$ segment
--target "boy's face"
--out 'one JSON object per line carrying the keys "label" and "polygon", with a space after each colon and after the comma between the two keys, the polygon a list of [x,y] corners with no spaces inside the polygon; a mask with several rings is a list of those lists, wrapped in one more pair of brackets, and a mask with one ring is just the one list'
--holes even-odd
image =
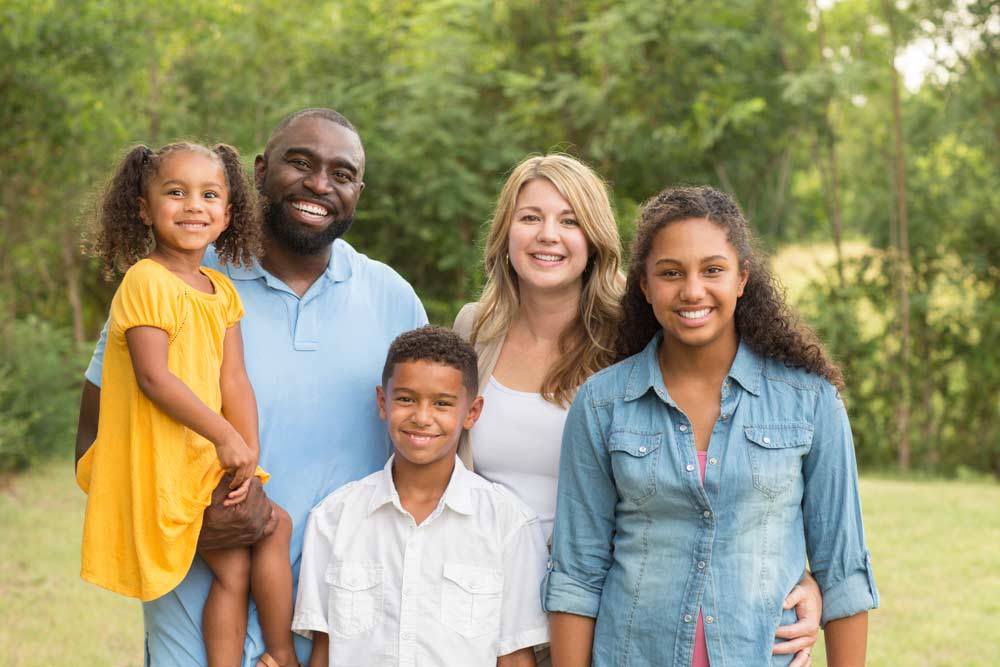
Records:
{"label": "boy's face", "polygon": [[380,417],[387,422],[388,432],[397,456],[417,465],[426,465],[454,456],[462,430],[471,428],[479,416],[482,406],[482,397],[470,396],[462,380],[462,374],[458,369],[432,361],[418,360],[397,363],[385,387],[377,387],[377,398]]}

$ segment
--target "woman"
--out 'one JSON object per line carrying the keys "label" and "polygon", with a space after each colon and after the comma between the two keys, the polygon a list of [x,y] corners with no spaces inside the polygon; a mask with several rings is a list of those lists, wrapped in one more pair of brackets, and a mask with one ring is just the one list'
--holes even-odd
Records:
{"label": "woman", "polygon": [[646,204],[640,217],[628,276],[620,348],[625,360],[586,381],[575,399],[566,423],[550,569],[543,587],[544,606],[550,614],[553,653],[562,665],[687,666],[698,653],[699,637],[713,666],[785,664],[770,657],[774,632],[783,618],[781,601],[809,562],[823,591],[829,665],[864,665],[867,611],[878,603],[862,526],[851,432],[837,390],[843,379],[814,336],[786,306],[760,254],[756,252],[748,224],[732,198],[706,187],[668,189]]}
{"label": "woman", "polygon": [[[562,433],[569,404],[584,380],[613,362],[621,315],[618,303],[625,283],[620,271],[620,241],[605,184],[590,168],[568,155],[552,154],[527,158],[512,170],[499,196],[487,238],[484,261],[487,280],[479,301],[465,306],[456,318],[455,329],[473,343],[479,355],[480,386],[486,401],[481,419],[462,442],[459,453],[465,463],[487,478],[509,487],[538,513],[548,538],[552,533]],[[795,639],[777,650],[794,653],[814,644],[819,614],[819,594],[810,578],[810,596],[797,587],[789,603],[803,602],[813,613],[802,623],[782,629],[782,636]],[[804,650],[797,658],[796,667],[809,664]]]}

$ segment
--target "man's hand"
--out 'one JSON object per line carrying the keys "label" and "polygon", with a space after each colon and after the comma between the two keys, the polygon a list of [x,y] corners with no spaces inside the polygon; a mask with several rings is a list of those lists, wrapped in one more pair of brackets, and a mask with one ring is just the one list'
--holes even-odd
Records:
{"label": "man's hand", "polygon": [[225,501],[230,491],[233,476],[226,474],[212,493],[212,503],[205,511],[203,526],[199,537],[198,546],[199,550],[210,550],[250,545],[273,532],[277,522],[273,507],[263,490],[261,481],[255,476],[250,479],[245,500],[236,504],[225,505]]}
{"label": "man's hand", "polygon": [[801,582],[795,586],[786,598],[783,605],[784,609],[795,609],[798,621],[791,625],[778,627],[776,637],[789,640],[775,644],[772,653],[777,654],[797,653],[789,667],[808,667],[812,664],[811,655],[812,647],[817,640],[821,615],[822,598],[818,586],[813,578],[807,573]]}

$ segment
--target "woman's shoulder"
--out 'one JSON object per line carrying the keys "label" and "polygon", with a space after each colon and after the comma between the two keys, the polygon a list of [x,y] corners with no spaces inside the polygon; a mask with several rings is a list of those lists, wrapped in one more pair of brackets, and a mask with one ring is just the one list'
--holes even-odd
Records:
{"label": "woman's shoulder", "polygon": [[832,388],[832,384],[826,379],[803,368],[789,366],[779,360],[767,357],[761,357],[762,376],[767,382],[774,383],[799,390],[818,394],[828,389]]}
{"label": "woman's shoulder", "polygon": [[461,308],[454,321],[453,328],[457,333],[467,340],[469,339],[478,318],[482,305],[478,302],[472,302],[466,304]]}

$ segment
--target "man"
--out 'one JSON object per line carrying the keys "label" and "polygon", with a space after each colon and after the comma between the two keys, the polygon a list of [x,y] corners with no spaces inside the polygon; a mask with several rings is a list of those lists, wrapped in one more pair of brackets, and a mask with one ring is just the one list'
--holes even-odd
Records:
{"label": "man", "polygon": [[[297,580],[306,515],[318,501],[347,482],[361,478],[383,467],[390,451],[372,397],[389,344],[399,333],[426,324],[426,314],[412,288],[391,269],[360,254],[339,238],[349,229],[364,183],[365,156],[359,135],[347,119],[330,109],[313,108],[293,113],[276,126],[254,166],[255,181],[265,203],[265,251],[258,264],[248,268],[219,267],[235,284],[247,312],[241,323],[247,368],[256,396],[260,418],[261,466],[273,475],[266,493],[294,519],[291,552],[293,576]],[[184,581],[171,593],[143,605],[147,663],[159,667],[192,667],[206,664],[200,627],[203,606],[212,577],[202,560],[196,559]],[[97,431],[104,339],[103,335],[86,374],[77,439],[77,460],[93,442]],[[244,667],[252,667],[265,649],[255,611],[252,607],[244,650]],[[228,535],[259,532],[260,526],[233,525]],[[297,637],[299,659],[308,658],[308,643]],[[209,254],[205,263],[217,268],[215,254]]]}

